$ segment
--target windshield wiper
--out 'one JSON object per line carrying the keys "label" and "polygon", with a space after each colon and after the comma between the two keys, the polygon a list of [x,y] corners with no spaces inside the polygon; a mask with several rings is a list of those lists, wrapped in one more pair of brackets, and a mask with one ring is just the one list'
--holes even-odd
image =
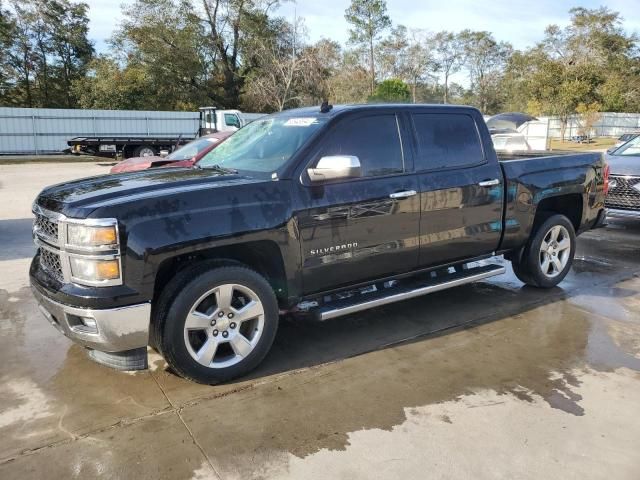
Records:
{"label": "windshield wiper", "polygon": [[222,165],[216,164],[212,164],[214,165],[210,165],[203,167],[199,165],[197,167],[202,168],[211,169],[223,174],[237,174],[238,172],[237,170],[221,166]]}

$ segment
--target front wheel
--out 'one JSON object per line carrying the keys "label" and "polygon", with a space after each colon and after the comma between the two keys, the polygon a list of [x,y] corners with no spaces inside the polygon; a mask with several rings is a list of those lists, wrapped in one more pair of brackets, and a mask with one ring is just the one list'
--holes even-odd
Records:
{"label": "front wheel", "polygon": [[161,315],[160,350],[168,364],[180,375],[200,383],[211,384],[227,381],[247,373],[258,365],[268,353],[276,334],[279,318],[278,306],[274,293],[269,284],[261,275],[245,267],[230,266],[216,268],[203,272],[190,280],[174,283],[179,292],[165,292],[173,297],[169,307]]}
{"label": "front wheel", "polygon": [[569,271],[575,254],[576,244],[576,237],[573,225],[565,215],[555,214],[548,217],[535,231],[529,240],[520,259],[512,259],[513,271],[519,279],[528,285],[543,288],[551,288],[556,286],[565,278]]}

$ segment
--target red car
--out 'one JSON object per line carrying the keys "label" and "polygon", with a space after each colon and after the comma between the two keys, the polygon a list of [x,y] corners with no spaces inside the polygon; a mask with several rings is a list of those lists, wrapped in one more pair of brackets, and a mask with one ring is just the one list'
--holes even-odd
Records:
{"label": "red car", "polygon": [[136,171],[159,167],[190,167],[208,153],[220,144],[234,132],[226,131],[221,131],[198,138],[190,142],[176,150],[166,157],[156,156],[135,157],[124,160],[115,165],[110,171],[110,173],[119,173]]}

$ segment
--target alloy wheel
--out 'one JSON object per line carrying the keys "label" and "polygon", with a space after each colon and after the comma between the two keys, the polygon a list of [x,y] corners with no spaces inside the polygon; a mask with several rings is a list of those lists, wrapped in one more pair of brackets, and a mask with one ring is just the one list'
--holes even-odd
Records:
{"label": "alloy wheel", "polygon": [[264,329],[265,314],[263,306],[257,294],[246,286],[235,284],[224,284],[215,287],[204,294],[195,302],[185,320],[184,329],[184,339],[188,352],[195,361],[208,368],[224,368],[232,366],[244,360],[255,348]]}

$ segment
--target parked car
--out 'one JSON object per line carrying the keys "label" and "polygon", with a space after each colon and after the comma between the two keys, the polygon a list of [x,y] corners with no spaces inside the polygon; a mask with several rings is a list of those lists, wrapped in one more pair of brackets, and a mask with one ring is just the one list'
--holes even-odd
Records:
{"label": "parked car", "polygon": [[640,219],[640,136],[637,136],[606,156],[609,164],[611,173],[610,178],[610,189],[606,199],[607,216]]}
{"label": "parked car", "polygon": [[147,156],[130,158],[119,162],[110,171],[110,173],[118,173],[143,170],[151,168],[162,167],[187,167],[191,166],[202,158],[207,153],[218,146],[218,145],[235,132],[230,131],[213,133],[197,139],[179,148],[167,156]]}
{"label": "parked car", "polygon": [[495,150],[508,152],[523,151],[530,151],[531,149],[524,134],[519,131],[520,127],[530,121],[537,121],[537,118],[527,114],[518,112],[508,112],[495,115],[488,119],[486,123],[489,129]]}
{"label": "parked car", "polygon": [[502,130],[490,130],[491,136],[495,150],[498,151],[513,152],[517,151],[522,152],[530,151],[531,149],[524,134],[520,133],[520,132],[508,129]]}
{"label": "parked car", "polygon": [[503,253],[522,282],[538,288],[552,288],[562,281],[571,267],[578,234],[602,224],[608,171],[599,153],[498,160],[480,111],[467,106],[404,105],[349,106],[294,109],[260,118],[237,132],[190,169],[154,169],[115,176],[92,177],[46,188],[36,197],[34,234],[38,249],[30,267],[30,281],[36,298],[52,325],[88,350],[94,359],[121,369],[145,368],[148,344],[157,349],[176,373],[198,382],[213,384],[240,376],[255,368],[267,354],[276,334],[281,313],[326,320],[501,274],[506,267],[479,261]]}
{"label": "parked car", "polygon": [[607,150],[608,154],[614,151],[629,141],[639,136],[640,136],[640,133],[627,133],[622,135],[616,140],[618,140],[615,145]]}

